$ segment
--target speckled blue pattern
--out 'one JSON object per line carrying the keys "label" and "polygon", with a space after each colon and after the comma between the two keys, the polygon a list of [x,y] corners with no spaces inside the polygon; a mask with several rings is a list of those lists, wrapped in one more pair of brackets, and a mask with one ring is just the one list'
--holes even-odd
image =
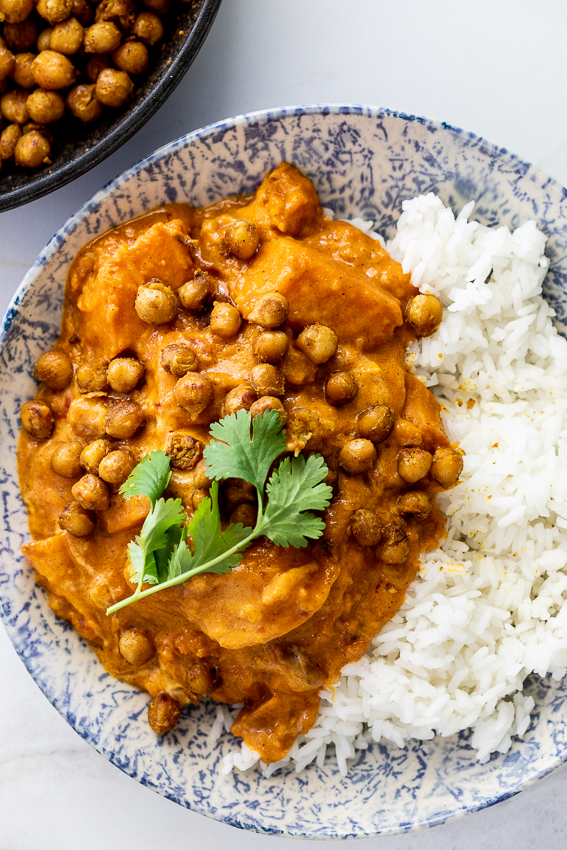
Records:
{"label": "speckled blue pattern", "polygon": [[82,208],[49,243],[23,281],[5,317],[0,340],[0,381],[2,528],[0,543],[0,593],[4,623],[20,656],[42,690],[78,733],[126,773],[184,806],[244,829],[312,838],[341,838],[400,832],[441,823],[513,795],[567,759],[567,682],[533,679],[529,688],[537,703],[526,739],[515,742],[509,754],[478,765],[467,733],[422,747],[415,742],[405,750],[381,743],[362,753],[346,778],[341,776],[332,757],[322,770],[312,765],[301,776],[286,767],[267,780],[257,771],[223,777],[219,772],[222,756],[236,745],[229,734],[213,745],[207,740],[213,709],[209,703],[185,711],[176,730],[159,740],[148,728],[145,717],[147,697],[107,676],[86,644],[48,609],[44,596],[19,553],[28,531],[16,476],[16,445],[21,404],[36,392],[31,373],[35,360],[55,339],[60,320],[64,282],[69,263],[81,245],[101,231],[164,201],[189,201],[200,206],[231,193],[253,191],[266,171],[285,158],[300,167],[315,183],[323,202],[341,216],[359,215],[376,220],[380,231],[391,236],[404,199],[432,190],[457,211],[471,197],[479,201],[474,216],[486,224],[505,223],[513,227],[532,217],[549,237],[547,252],[552,262],[545,289],[562,323],[567,323],[567,192],[541,171],[472,134],[427,120],[359,106],[314,106],[272,110],[224,121],[172,142],[113,181]]}

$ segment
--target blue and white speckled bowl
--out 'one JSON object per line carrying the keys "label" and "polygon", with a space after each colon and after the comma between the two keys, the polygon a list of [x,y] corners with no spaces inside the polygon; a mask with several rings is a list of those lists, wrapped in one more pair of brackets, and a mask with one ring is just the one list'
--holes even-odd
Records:
{"label": "blue and white speckled bowl", "polygon": [[342,217],[358,214],[376,221],[381,232],[390,235],[406,198],[433,190],[457,210],[471,197],[479,201],[474,215],[486,225],[501,222],[514,227],[533,217],[549,238],[547,252],[552,262],[545,289],[562,322],[567,322],[567,192],[539,170],[474,135],[424,119],[358,106],[312,106],[271,110],[224,121],[174,141],[111,182],[66,223],[36,260],[10,305],[1,330],[0,371],[2,531],[0,546],[0,592],[4,625],[27,668],[47,697],[82,737],[126,773],[182,805],[232,825],[260,832],[312,838],[342,838],[402,832],[454,819],[511,796],[567,760],[567,682],[534,679],[529,688],[537,703],[531,726],[523,741],[515,741],[510,752],[480,766],[465,734],[436,741],[424,748],[416,743],[404,750],[381,743],[362,753],[345,779],[331,757],[322,770],[313,765],[300,775],[285,767],[266,781],[258,771],[224,777],[218,772],[222,756],[236,745],[229,734],[213,745],[208,739],[211,705],[204,704],[185,713],[175,731],[158,740],[145,723],[147,697],[107,676],[85,643],[50,611],[19,551],[29,532],[17,482],[16,449],[21,404],[36,392],[31,372],[37,357],[53,343],[59,327],[65,278],[70,261],[82,245],[101,231],[166,200],[204,205],[228,194],[253,191],[266,171],[285,159],[297,165],[314,181],[323,202]]}

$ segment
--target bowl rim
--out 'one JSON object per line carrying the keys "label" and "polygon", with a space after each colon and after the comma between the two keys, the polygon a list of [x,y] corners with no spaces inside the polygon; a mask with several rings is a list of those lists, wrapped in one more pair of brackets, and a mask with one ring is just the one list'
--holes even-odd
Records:
{"label": "bowl rim", "polygon": [[[269,108],[241,114],[209,124],[168,142],[110,180],[88,200],[65,222],[48,242],[28,271],[11,299],[0,326],[0,351],[3,346],[21,301],[47,261],[58,249],[66,237],[108,196],[157,160],[168,154],[225,130],[229,130],[250,123],[265,122],[290,115],[307,114],[365,115],[372,118],[390,117],[417,123],[433,130],[443,130],[482,144],[484,152],[491,158],[505,157],[516,168],[540,175],[543,182],[557,185],[567,197],[567,189],[541,169],[512,152],[472,132],[441,121],[390,109],[359,104],[332,103],[328,104],[313,103]],[[567,762],[567,750],[549,766],[539,768],[524,778],[521,784],[447,814],[442,812],[428,819],[415,822],[410,825],[402,824],[372,833],[307,834],[299,829],[291,831],[269,827],[261,829],[236,816],[212,812],[195,800],[191,801],[159,786],[148,776],[137,774],[117,758],[114,752],[95,742],[90,733],[79,729],[74,715],[61,704],[49,681],[36,676],[31,663],[18,643],[16,633],[10,627],[7,614],[0,594],[0,618],[15,650],[36,684],[59,713],[82,739],[122,771],[145,786],[185,808],[240,829],[294,838],[325,840],[361,839],[412,832],[446,823],[450,823],[515,796]]]}
{"label": "bowl rim", "polygon": [[98,142],[71,161],[38,178],[28,185],[24,185],[0,194],[0,213],[24,205],[66,185],[100,163],[129,139],[145,124],[166,101],[195,60],[214,21],[222,0],[204,0],[191,29],[179,52],[172,60],[167,70],[150,90],[134,110]]}

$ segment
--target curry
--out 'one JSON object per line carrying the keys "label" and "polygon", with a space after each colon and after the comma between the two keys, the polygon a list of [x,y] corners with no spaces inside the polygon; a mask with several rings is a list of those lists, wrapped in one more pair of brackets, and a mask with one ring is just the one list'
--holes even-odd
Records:
{"label": "curry", "polygon": [[[433,333],[443,315],[438,299],[420,294],[379,243],[350,224],[325,218],[313,184],[294,167],[284,163],[268,174],[254,196],[231,197],[203,209],[169,203],[103,234],[82,249],[69,270],[61,333],[53,350],[41,356],[34,375],[42,382],[35,399],[23,405],[19,460],[20,480],[33,541],[23,547],[55,614],[69,621],[94,650],[109,674],[150,693],[149,723],[158,734],[174,727],[181,707],[205,697],[243,707],[231,730],[268,762],[278,761],[317,718],[320,687],[337,682],[344,665],[360,658],[379,629],[394,615],[418,569],[420,552],[436,547],[445,527],[434,494],[456,484],[463,459],[445,436],[436,399],[405,367],[405,348],[417,337]],[[276,409],[284,422],[288,452],[322,453],[333,492],[322,539],[301,549],[281,548],[262,537],[247,551],[240,565],[225,575],[204,573],[107,616],[106,608],[133,593],[126,546],[139,532],[150,505],[144,496],[126,499],[117,490],[140,459],[157,448],[167,451],[173,471],[167,494],[181,498],[188,521],[212,485],[202,456],[212,423],[242,408],[257,416]],[[252,523],[257,507],[252,487],[233,478],[221,486],[222,521]]]}

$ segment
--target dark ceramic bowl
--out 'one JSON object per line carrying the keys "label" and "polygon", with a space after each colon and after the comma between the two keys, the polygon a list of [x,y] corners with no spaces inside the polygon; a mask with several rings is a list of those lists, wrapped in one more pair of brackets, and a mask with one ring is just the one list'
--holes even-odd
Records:
{"label": "dark ceramic bowl", "polygon": [[65,144],[54,146],[53,165],[33,172],[4,163],[0,177],[0,211],[8,210],[36,199],[66,184],[99,163],[132,136],[161,106],[177,86],[197,55],[212,25],[222,0],[192,0],[180,4],[163,20],[164,28],[163,49],[159,51],[157,60],[150,52],[150,71],[136,84],[133,98],[125,109],[105,111],[102,117],[92,125],[82,125],[77,119],[69,119],[58,129],[57,136],[67,140]]}

